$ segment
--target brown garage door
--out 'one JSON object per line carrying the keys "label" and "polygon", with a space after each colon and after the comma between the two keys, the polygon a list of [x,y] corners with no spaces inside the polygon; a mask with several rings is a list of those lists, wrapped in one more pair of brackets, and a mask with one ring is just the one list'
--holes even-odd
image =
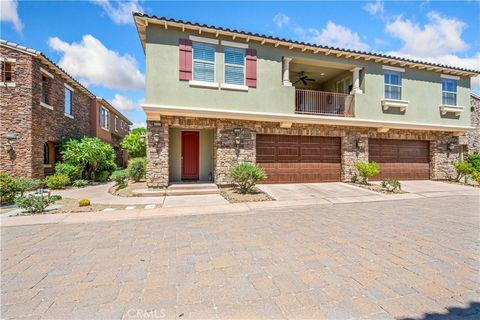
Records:
{"label": "brown garage door", "polygon": [[371,180],[382,180],[386,178],[393,178],[407,180],[427,180],[430,178],[429,157],[429,141],[403,140],[375,139],[369,139],[369,160],[379,163],[380,167],[380,174]]}
{"label": "brown garage door", "polygon": [[340,181],[341,161],[341,155],[340,138],[334,137],[292,136],[288,135],[272,135],[258,134],[256,141],[256,155],[257,163],[267,172],[268,178],[264,183],[290,183],[313,182],[327,182]]}

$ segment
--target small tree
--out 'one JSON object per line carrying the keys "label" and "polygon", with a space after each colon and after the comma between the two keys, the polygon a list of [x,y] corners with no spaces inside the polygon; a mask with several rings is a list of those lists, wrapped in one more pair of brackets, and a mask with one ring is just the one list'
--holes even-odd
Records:
{"label": "small tree", "polygon": [[135,128],[129,133],[125,136],[121,143],[122,148],[127,150],[130,157],[134,158],[141,157],[146,157],[146,140],[141,138],[142,135],[146,135],[146,128]]}
{"label": "small tree", "polygon": [[367,184],[368,184],[368,179],[373,177],[377,175],[380,172],[378,163],[374,162],[370,162],[358,161],[356,164],[356,166],[359,176],[362,177],[362,183]]}
{"label": "small tree", "polygon": [[473,165],[470,162],[466,161],[459,161],[461,162],[456,162],[455,161],[454,166],[457,171],[457,176],[456,180],[459,181],[463,178],[469,175],[476,170],[474,169]]}
{"label": "small tree", "polygon": [[267,178],[265,171],[261,168],[254,164],[248,163],[242,163],[231,170],[230,175],[233,179],[240,192],[244,194],[250,193],[253,188],[257,182],[263,180]]}

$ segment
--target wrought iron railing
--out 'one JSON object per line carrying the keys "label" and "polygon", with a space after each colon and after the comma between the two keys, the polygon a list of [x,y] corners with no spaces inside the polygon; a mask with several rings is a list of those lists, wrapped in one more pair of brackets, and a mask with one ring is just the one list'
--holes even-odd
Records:
{"label": "wrought iron railing", "polygon": [[337,116],[350,117],[354,117],[354,95],[340,93],[301,89],[296,89],[295,106],[295,112],[305,114],[332,115]]}

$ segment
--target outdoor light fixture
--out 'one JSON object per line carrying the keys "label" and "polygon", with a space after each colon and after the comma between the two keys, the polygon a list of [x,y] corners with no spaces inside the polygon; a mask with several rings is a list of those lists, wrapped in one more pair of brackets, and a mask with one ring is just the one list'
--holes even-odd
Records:
{"label": "outdoor light fixture", "polygon": [[155,143],[158,143],[160,140],[160,135],[157,133],[156,132],[153,136],[153,139]]}
{"label": "outdoor light fixture", "polygon": [[361,139],[357,139],[355,142],[356,149],[362,149],[364,147],[364,143]]}
{"label": "outdoor light fixture", "polygon": [[447,145],[447,149],[450,151],[454,150],[454,144],[452,142],[448,142]]}
{"label": "outdoor light fixture", "polygon": [[240,143],[240,139],[241,129],[239,128],[235,128],[234,127],[233,132],[235,135],[235,144],[238,146]]}
{"label": "outdoor light fixture", "polygon": [[3,145],[4,148],[7,153],[11,152],[13,149],[12,140],[18,139],[16,133],[7,133],[5,136],[5,137],[7,140]]}

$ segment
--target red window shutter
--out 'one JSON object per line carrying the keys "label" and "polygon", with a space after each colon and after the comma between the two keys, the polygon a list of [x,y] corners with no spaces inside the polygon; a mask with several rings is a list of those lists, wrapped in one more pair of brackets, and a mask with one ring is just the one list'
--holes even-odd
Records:
{"label": "red window shutter", "polygon": [[192,80],[192,41],[188,39],[179,39],[179,80]]}
{"label": "red window shutter", "polygon": [[256,88],[257,84],[257,53],[255,49],[247,49],[246,52],[246,84],[248,87],[252,87]]}

